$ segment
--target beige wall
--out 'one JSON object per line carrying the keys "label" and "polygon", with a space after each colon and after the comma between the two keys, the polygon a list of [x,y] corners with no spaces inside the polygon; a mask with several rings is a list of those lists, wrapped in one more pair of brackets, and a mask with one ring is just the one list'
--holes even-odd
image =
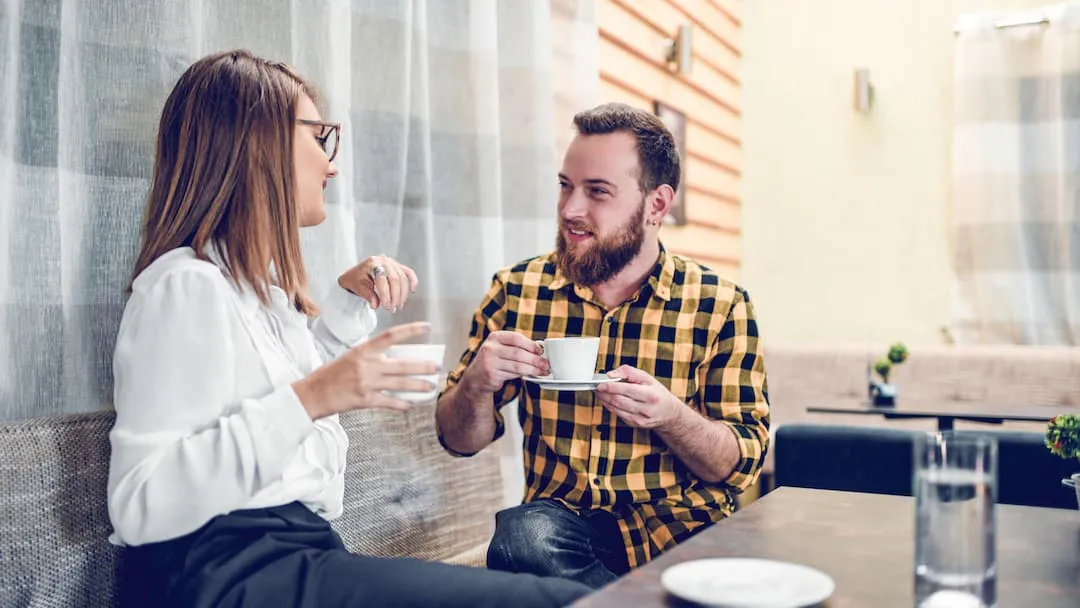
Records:
{"label": "beige wall", "polygon": [[[740,15],[742,4],[739,0],[597,0],[599,95],[600,101],[620,101],[652,111],[654,102],[658,100],[686,114],[686,154],[684,158],[687,225],[663,227],[662,240],[670,250],[696,258],[729,277],[737,278],[740,272],[741,212],[740,185],[742,173],[740,50],[742,30]],[[665,41],[673,37],[681,24],[692,26],[693,68],[689,74],[679,74],[667,68],[663,52]]]}
{"label": "beige wall", "polygon": [[[957,15],[974,11],[1028,8],[1057,3],[1035,0],[759,0],[743,3],[744,150],[742,283],[752,292],[766,340],[790,342],[814,341],[940,343],[951,316],[951,256],[949,248],[951,104],[953,29]],[[867,66],[875,89],[874,107],[867,115],[855,112],[852,102],[854,69]]]}

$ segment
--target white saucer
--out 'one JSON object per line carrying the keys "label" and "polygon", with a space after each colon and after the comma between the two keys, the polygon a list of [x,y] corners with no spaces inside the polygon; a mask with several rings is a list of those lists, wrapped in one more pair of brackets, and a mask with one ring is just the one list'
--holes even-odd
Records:
{"label": "white saucer", "polygon": [[815,569],[801,565],[762,559],[736,558],[715,558],[684,562],[668,568],[662,573],[661,584],[664,589],[679,598],[714,608],[792,608],[810,606],[823,602],[831,596],[835,589],[835,583],[830,577]]}
{"label": "white saucer", "polygon": [[585,381],[575,380],[557,380],[550,376],[537,377],[529,376],[524,377],[525,381],[531,382],[539,384],[542,389],[551,390],[574,391],[592,390],[604,383],[621,381],[621,378],[613,378],[609,377],[605,374],[594,374],[592,380]]}

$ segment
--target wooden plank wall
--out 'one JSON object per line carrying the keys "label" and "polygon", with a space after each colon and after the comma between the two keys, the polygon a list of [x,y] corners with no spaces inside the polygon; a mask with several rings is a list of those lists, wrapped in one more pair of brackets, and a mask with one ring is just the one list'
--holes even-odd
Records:
{"label": "wooden plank wall", "polygon": [[[596,0],[598,39],[599,101],[620,101],[652,111],[656,99],[686,114],[686,156],[683,160],[687,215],[686,226],[665,225],[660,236],[669,250],[693,257],[732,279],[738,279],[740,266],[741,214],[740,188],[742,155],[740,134],[741,112],[740,80],[741,0]],[[681,25],[692,25],[693,68],[689,74],[680,74],[669,68],[664,59],[665,41],[673,37]]]}

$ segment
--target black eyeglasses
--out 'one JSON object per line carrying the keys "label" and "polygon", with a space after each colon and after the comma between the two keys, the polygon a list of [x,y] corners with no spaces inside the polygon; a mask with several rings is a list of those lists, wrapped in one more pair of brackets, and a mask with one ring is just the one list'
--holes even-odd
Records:
{"label": "black eyeglasses", "polygon": [[327,154],[331,161],[337,156],[341,124],[314,120],[302,119],[298,119],[299,124],[322,127],[316,138],[320,145]]}

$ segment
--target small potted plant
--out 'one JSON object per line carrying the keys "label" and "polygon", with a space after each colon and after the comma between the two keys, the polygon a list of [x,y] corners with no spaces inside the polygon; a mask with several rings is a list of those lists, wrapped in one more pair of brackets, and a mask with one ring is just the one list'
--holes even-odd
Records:
{"label": "small potted plant", "polygon": [[[1066,414],[1068,415],[1059,415],[1051,419],[1047,426],[1045,444],[1051,453],[1064,459],[1073,459],[1080,460],[1080,415]],[[1063,479],[1062,484],[1074,488],[1077,496],[1078,506],[1080,508],[1080,473],[1072,475],[1070,479]]]}
{"label": "small potted plant", "polygon": [[876,406],[891,406],[895,405],[897,394],[897,387],[888,380],[894,365],[900,364],[907,360],[909,353],[905,345],[899,342],[892,345],[887,352],[886,356],[880,359],[873,364],[872,368],[878,379],[871,376],[869,380],[869,391],[871,403]]}

